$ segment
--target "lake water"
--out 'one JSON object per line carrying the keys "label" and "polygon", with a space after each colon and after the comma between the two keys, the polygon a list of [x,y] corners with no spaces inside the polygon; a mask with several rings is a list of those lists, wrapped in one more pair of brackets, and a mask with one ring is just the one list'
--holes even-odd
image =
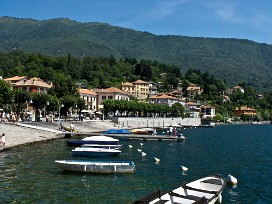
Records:
{"label": "lake water", "polygon": [[[272,186],[271,182],[272,168],[272,125],[235,125],[231,126],[219,126],[215,128],[204,128],[186,129],[182,132],[188,137],[186,143],[172,142],[145,141],[142,150],[148,154],[143,158],[137,150],[141,148],[140,141],[120,141],[124,145],[121,156],[104,158],[106,160],[112,159],[133,160],[136,165],[136,170],[134,174],[121,174],[99,175],[63,172],[53,161],[63,159],[75,159],[71,154],[72,147],[66,146],[66,140],[62,139],[35,144],[14,149],[0,153],[0,203],[95,203],[99,204],[110,203],[131,203],[136,199],[144,196],[153,191],[158,187],[163,190],[170,190],[184,183],[206,176],[219,173],[226,177],[230,173],[238,179],[237,187],[226,186],[223,192],[223,203],[272,203]],[[188,167],[188,171],[185,176],[180,169],[181,164]],[[160,164],[154,163],[154,157],[160,158]],[[128,149],[128,144],[134,145],[132,149]],[[83,157],[76,157],[76,159],[87,159]]]}

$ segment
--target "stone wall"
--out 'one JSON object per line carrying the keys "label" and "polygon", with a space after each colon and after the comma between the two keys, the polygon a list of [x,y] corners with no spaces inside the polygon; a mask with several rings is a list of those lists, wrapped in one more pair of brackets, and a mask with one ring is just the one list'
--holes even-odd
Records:
{"label": "stone wall", "polygon": [[114,118],[113,117],[113,122],[118,125],[121,126],[134,128],[151,127],[167,127],[171,125],[174,126],[200,126],[201,124],[201,119],[199,118],[157,118],[131,117],[126,117],[124,118],[118,117]]}

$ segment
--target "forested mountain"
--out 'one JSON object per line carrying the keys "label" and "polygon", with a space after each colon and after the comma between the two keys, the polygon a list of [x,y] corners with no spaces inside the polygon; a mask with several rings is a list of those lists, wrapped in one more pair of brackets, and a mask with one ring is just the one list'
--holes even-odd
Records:
{"label": "forested mountain", "polygon": [[225,79],[229,85],[234,85],[243,81],[250,85],[263,90],[267,89],[271,90],[272,84],[272,46],[258,43],[248,40],[188,37],[168,35],[169,36],[160,36],[145,32],[139,32],[134,30],[113,26],[103,23],[81,23],[64,18],[40,21],[29,19],[22,19],[7,17],[0,17],[0,51],[9,52],[15,49],[42,54],[56,56],[68,56],[69,52],[72,56],[79,57],[89,56],[93,57],[100,56],[107,57],[112,56],[116,58],[124,58],[149,59],[172,65],[178,65],[184,72],[190,68],[208,72],[216,77],[220,79]]}

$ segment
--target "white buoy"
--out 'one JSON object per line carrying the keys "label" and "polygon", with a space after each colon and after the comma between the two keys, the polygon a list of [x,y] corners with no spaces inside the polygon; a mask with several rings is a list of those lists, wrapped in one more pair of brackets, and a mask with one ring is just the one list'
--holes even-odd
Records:
{"label": "white buoy", "polygon": [[141,146],[143,146],[143,143],[140,143]]}
{"label": "white buoy", "polygon": [[142,150],[141,149],[137,149],[138,152],[142,152]]}
{"label": "white buoy", "polygon": [[236,178],[230,174],[229,174],[226,179],[226,182],[232,185],[236,185],[238,182]]}
{"label": "white buoy", "polygon": [[147,155],[146,154],[145,152],[141,152],[141,153],[143,157]]}
{"label": "white buoy", "polygon": [[132,145],[128,145],[129,149],[130,148],[134,147]]}
{"label": "white buoy", "polygon": [[184,166],[180,166],[183,172],[189,171],[188,170],[188,168]]}
{"label": "white buoy", "polygon": [[155,157],[154,158],[155,162],[158,163],[160,162],[160,159]]}

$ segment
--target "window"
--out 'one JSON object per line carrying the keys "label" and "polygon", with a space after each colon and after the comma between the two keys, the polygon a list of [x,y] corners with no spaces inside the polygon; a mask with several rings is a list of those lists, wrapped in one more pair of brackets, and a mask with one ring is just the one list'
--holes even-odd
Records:
{"label": "window", "polygon": [[108,99],[113,99],[113,96],[108,96]]}
{"label": "window", "polygon": [[102,96],[102,100],[105,100],[106,98],[106,96]]}

